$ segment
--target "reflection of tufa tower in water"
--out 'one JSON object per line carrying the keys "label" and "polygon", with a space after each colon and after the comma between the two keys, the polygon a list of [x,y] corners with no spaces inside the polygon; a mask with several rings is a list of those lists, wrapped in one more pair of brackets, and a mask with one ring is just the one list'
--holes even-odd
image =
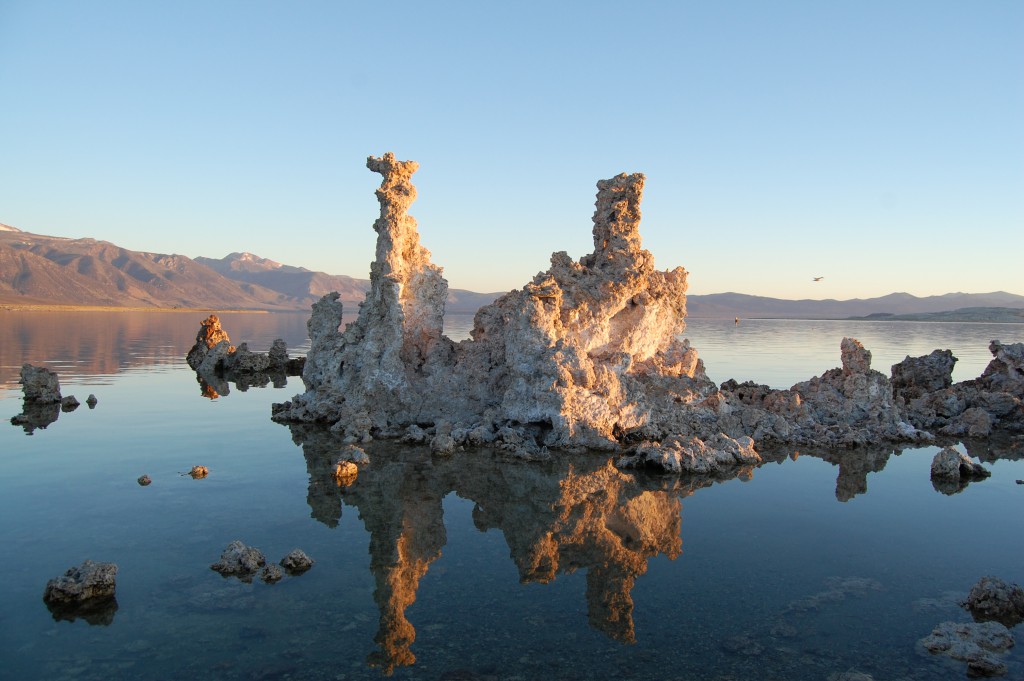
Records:
{"label": "reflection of tufa tower in water", "polygon": [[588,619],[591,625],[617,641],[635,642],[632,589],[637,578],[646,572],[648,559],[663,554],[673,559],[682,554],[680,499],[714,481],[699,477],[682,484],[678,479],[637,477],[620,471],[606,460],[567,456],[549,464],[504,461],[485,454],[438,459],[421,449],[375,442],[368,450],[371,462],[362,466],[355,482],[340,488],[333,478],[333,462],[341,445],[330,433],[295,424],[292,437],[302,444],[310,476],[309,501],[315,518],[333,527],[342,513],[342,503],[356,508],[370,535],[370,567],[376,583],[374,598],[381,614],[376,640],[380,649],[369,656],[369,662],[389,672],[414,663],[415,627],[404,614],[415,600],[419,584],[431,564],[440,557],[447,540],[443,512],[443,499],[452,492],[475,503],[472,520],[479,530],[497,529],[503,534],[522,583],[549,583],[560,575],[586,569]]}

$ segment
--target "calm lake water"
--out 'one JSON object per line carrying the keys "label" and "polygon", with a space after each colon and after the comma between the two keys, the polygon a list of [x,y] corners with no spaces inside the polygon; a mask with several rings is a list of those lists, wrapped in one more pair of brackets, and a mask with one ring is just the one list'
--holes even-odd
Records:
{"label": "calm lake water", "polygon": [[[772,452],[772,461],[727,480],[688,479],[619,472],[601,455],[561,458],[549,464],[504,461],[485,451],[436,460],[421,448],[374,442],[366,448],[372,460],[351,487],[339,488],[329,473],[340,443],[314,430],[271,423],[269,406],[301,391],[301,381],[206,399],[184,360],[203,315],[192,313],[0,313],[0,541],[7,552],[0,595],[0,677],[16,679],[374,679],[390,673],[394,679],[815,679],[856,669],[880,681],[964,678],[966,665],[922,653],[916,643],[942,621],[970,619],[956,603],[983,574],[1024,584],[1024,468],[1024,460],[991,459],[983,443],[971,445],[993,475],[951,496],[931,486],[928,467],[937,449]],[[862,340],[882,372],[905,357],[948,347],[959,359],[955,380],[977,376],[989,361],[988,341],[1022,342],[1024,326],[1008,325],[745,320],[741,323],[691,319],[688,334],[715,382],[750,379],[783,388],[839,365],[839,343],[846,334]],[[54,620],[41,598],[46,582],[86,559],[118,563],[117,609],[109,624]],[[23,362],[47,365],[60,373],[62,392],[77,395],[83,406],[30,435],[6,422],[22,410],[17,372]],[[223,578],[208,568],[235,539],[262,550],[271,563],[298,547],[317,560],[310,572],[272,585]],[[224,314],[221,321],[233,340],[264,351],[277,336],[304,352],[306,314]],[[1024,679],[1024,644],[1009,655],[1010,678]],[[449,319],[452,337],[465,338],[471,319]],[[205,480],[182,475],[195,464],[210,468]],[[91,392],[99,401],[92,411],[83,402]],[[146,488],[135,482],[144,473],[154,481]]]}

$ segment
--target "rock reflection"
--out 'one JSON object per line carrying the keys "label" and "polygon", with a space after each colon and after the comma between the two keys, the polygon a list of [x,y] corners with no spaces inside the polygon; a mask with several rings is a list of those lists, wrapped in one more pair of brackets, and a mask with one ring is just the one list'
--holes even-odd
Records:
{"label": "rock reflection", "polygon": [[[648,559],[661,554],[673,559],[682,553],[680,500],[698,489],[727,478],[701,477],[686,478],[636,475],[618,470],[606,457],[567,456],[546,462],[517,462],[485,450],[444,458],[431,457],[428,449],[375,441],[367,451],[371,462],[360,466],[358,477],[347,486],[337,483],[335,462],[344,445],[338,435],[306,425],[292,425],[293,441],[302,445],[309,475],[308,500],[312,517],[333,528],[339,522],[343,504],[356,508],[370,535],[370,567],[376,583],[374,598],[381,614],[375,641],[379,647],[367,660],[390,674],[396,667],[414,664],[415,627],[405,618],[405,611],[415,600],[419,582],[447,544],[442,501],[451,492],[474,502],[473,521],[482,532],[493,528],[502,532],[522,582],[548,583],[559,575],[586,569],[588,620],[593,627],[617,641],[635,642],[632,590],[636,578],[646,572]],[[752,469],[744,468],[732,473],[749,476]]]}

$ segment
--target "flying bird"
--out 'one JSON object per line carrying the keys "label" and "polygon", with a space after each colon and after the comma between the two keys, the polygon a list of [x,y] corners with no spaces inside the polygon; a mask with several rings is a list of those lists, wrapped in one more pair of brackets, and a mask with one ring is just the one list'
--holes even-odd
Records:
{"label": "flying bird", "polygon": [[820,281],[825,278],[822,276],[817,276],[813,278],[813,281],[816,282]]}

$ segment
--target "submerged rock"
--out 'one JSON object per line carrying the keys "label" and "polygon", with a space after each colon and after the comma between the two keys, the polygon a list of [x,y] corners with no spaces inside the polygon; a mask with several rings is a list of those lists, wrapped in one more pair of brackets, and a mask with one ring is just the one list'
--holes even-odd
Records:
{"label": "submerged rock", "polygon": [[255,574],[267,564],[264,554],[256,548],[246,546],[239,539],[230,543],[222,553],[219,561],[211,565],[211,569],[218,572],[224,577],[235,576],[244,582],[251,582]]}
{"label": "submerged rock", "polygon": [[934,629],[931,634],[920,641],[925,650],[934,654],[944,654],[954,659],[967,662],[967,675],[988,677],[1005,675],[1008,669],[1001,656],[1014,645],[1014,637],[1005,626],[997,622],[971,623],[943,622]]}
{"label": "submerged rock", "polygon": [[98,402],[97,398],[94,394],[90,394],[87,399],[86,403],[89,409],[94,409]]}
{"label": "submerged rock", "polygon": [[969,611],[976,622],[996,621],[1008,627],[1012,627],[1024,620],[1024,589],[1016,584],[1011,584],[995,577],[985,576],[977,584],[973,586],[967,598],[961,605]]}
{"label": "submerged rock", "polygon": [[137,483],[141,486],[146,486],[151,485],[152,481],[149,475],[144,474],[137,479]]}
{"label": "submerged rock", "polygon": [[97,563],[87,559],[79,566],[68,569],[64,575],[48,581],[44,591],[43,599],[56,620],[72,620],[81,617],[91,624],[110,624],[117,607],[115,596],[117,565],[113,563]]}

